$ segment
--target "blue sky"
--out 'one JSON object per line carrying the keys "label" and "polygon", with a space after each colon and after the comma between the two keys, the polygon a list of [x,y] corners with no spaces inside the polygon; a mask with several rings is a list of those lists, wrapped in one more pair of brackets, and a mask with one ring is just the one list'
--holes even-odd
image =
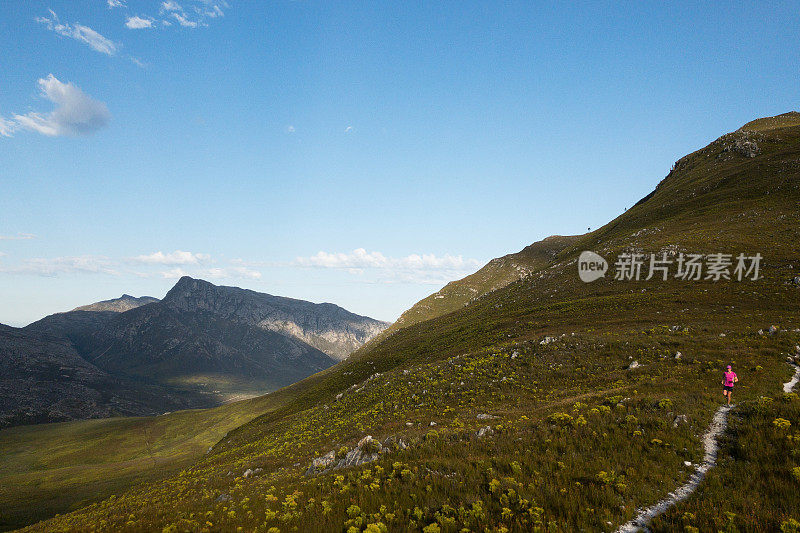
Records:
{"label": "blue sky", "polygon": [[652,3],[422,2],[201,1],[87,0],[0,2],[0,322],[19,326],[56,311],[123,294],[162,296],[182,273],[280,295],[339,304],[355,312],[390,321],[419,299],[488,261],[552,234],[576,234],[600,226],[648,193],[677,159],[751,119],[798,109],[800,46],[797,3],[757,3],[726,6]]}

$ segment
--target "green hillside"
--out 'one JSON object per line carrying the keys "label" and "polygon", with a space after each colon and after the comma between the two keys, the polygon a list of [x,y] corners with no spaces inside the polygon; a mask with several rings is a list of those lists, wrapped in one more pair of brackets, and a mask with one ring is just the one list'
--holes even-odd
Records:
{"label": "green hillside", "polygon": [[[793,473],[800,464],[798,398],[780,391],[793,372],[786,360],[800,342],[800,288],[792,282],[800,267],[800,228],[796,221],[800,189],[800,124],[796,114],[754,122],[679,160],[654,192],[604,227],[577,238],[528,275],[429,320],[421,319],[356,352],[345,362],[280,391],[275,408],[228,433],[210,452],[179,472],[29,528],[33,531],[85,530],[144,531],[424,531],[611,531],[688,480],[703,455],[701,437],[722,400],[719,382],[724,365],[732,362],[739,376],[731,425],[737,430],[723,446],[721,461],[695,495],[652,524],[657,530],[730,529],[771,532],[800,519],[800,496]],[[761,254],[760,280],[614,280],[614,259],[624,252],[666,255],[675,262],[679,254]],[[380,448],[364,438],[368,434],[385,444],[374,462],[306,476],[310,462],[332,450],[337,458],[350,457],[359,441],[364,455]],[[582,250],[593,250],[608,259],[613,271],[589,284],[579,281],[576,261]],[[771,485],[774,497],[766,499],[739,492],[727,499],[719,481],[730,487]],[[736,438],[755,430],[753,448]]]}
{"label": "green hillside", "polygon": [[557,254],[578,238],[574,236],[552,236],[528,246],[519,252],[493,259],[478,271],[462,279],[451,282],[441,289],[418,302],[399,317],[396,322],[377,338],[376,341],[402,328],[455,311],[487,293],[497,290],[529,275],[550,264]]}
{"label": "green hillside", "polygon": [[161,479],[189,465],[230,430],[276,407],[286,397],[276,393],[211,409],[182,411],[154,417],[115,418],[15,427],[0,432],[0,529],[10,529],[81,507],[87,503],[108,497],[144,480]]}

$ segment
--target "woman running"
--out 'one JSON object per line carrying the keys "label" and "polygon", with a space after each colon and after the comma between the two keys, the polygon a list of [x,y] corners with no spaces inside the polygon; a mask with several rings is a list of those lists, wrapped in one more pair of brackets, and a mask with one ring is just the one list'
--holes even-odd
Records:
{"label": "woman running", "polygon": [[723,377],[722,383],[723,387],[723,395],[727,397],[727,403],[729,407],[731,404],[731,398],[734,385],[738,380],[736,373],[732,371],[732,366],[728,365]]}

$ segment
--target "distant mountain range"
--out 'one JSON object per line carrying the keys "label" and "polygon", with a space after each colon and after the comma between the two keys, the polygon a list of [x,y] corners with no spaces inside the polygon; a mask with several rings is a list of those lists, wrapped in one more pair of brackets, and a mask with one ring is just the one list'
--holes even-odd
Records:
{"label": "distant mountain range", "polygon": [[120,415],[150,414],[182,408],[211,406],[227,400],[267,392],[292,383],[334,365],[390,324],[354,314],[330,303],[319,304],[231,287],[217,286],[205,281],[183,276],[162,300],[150,297],[137,298],[128,295],[76,308],[72,311],[51,315],[20,329],[0,325],[0,426],[39,422]]}
{"label": "distant mountain range", "polygon": [[120,313],[151,303],[160,301],[156,298],[147,296],[139,297],[133,297],[124,293],[120,298],[102,301],[76,308],[72,311],[110,311]]}

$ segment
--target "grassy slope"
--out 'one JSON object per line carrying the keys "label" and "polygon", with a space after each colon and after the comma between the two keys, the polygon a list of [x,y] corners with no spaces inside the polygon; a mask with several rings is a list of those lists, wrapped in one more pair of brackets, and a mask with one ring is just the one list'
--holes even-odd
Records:
{"label": "grassy slope", "polygon": [[286,398],[281,392],[211,409],[182,411],[156,417],[128,417],[15,427],[0,432],[0,529],[14,528],[60,513],[69,511],[128,488],[136,482],[163,478],[189,465],[230,430],[276,407]]}
{"label": "grassy slope", "polygon": [[[340,530],[379,522],[396,531],[426,527],[428,532],[461,528],[523,531],[542,526],[555,531],[608,529],[630,518],[637,506],[653,502],[690,475],[682,461],[697,461],[701,454],[699,437],[721,398],[716,384],[723,364],[733,359],[743,380],[737,394],[742,403],[776,392],[791,373],[782,356],[798,339],[794,333],[765,338],[754,331],[775,322],[786,328],[798,328],[798,289],[788,284],[799,250],[796,217],[800,150],[800,126],[760,132],[761,155],[752,159],[724,150],[731,139],[724,138],[683,159],[650,198],[560,253],[549,267],[496,291],[455,312],[412,325],[357,353],[348,361],[282,391],[295,396],[275,410],[232,431],[210,454],[176,476],[36,526],[37,530],[109,528],[118,529],[221,529]],[[611,257],[630,245],[652,253],[669,246],[692,252],[761,252],[765,257],[763,280],[738,282],[622,282],[605,279],[586,286],[576,279],[574,260],[581,249],[594,249]],[[401,436],[413,445],[366,467],[306,479],[301,475],[310,458],[342,445],[350,446],[364,434]],[[493,437],[475,439],[478,411],[495,413]],[[265,469],[261,475],[245,480],[240,473],[251,466]],[[672,427],[677,413],[688,415],[689,424]],[[624,370],[633,357],[643,365],[635,371]],[[544,334],[560,336],[557,342],[539,344]],[[669,325],[686,325],[689,331],[670,331]],[[437,434],[428,433],[433,420]]]}
{"label": "grassy slope", "polygon": [[483,295],[506,286],[550,264],[554,256],[576,240],[576,236],[552,236],[531,245],[518,252],[493,259],[478,271],[462,279],[448,283],[445,287],[418,302],[399,317],[397,321],[378,337],[373,344],[398,330],[457,310]]}

